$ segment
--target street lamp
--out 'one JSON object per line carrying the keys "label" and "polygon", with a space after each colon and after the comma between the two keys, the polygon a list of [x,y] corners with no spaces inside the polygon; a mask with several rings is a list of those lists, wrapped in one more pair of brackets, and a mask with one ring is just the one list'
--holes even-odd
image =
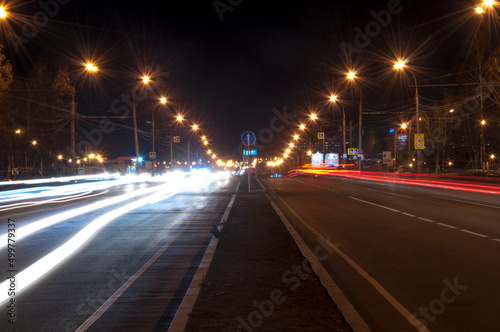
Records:
{"label": "street lamp", "polygon": [[[173,156],[173,125],[171,122],[170,127],[170,157],[171,169],[173,170],[174,165]],[[183,120],[183,116],[181,115],[177,115],[176,117],[176,121],[180,124]]]}
{"label": "street lamp", "polygon": [[[344,156],[346,153],[346,131],[345,116],[345,112],[344,108],[341,104],[339,105],[342,109],[343,119],[342,125],[343,129],[343,154],[342,159],[343,163],[345,163]],[[330,98],[331,103],[332,101],[332,106],[333,112],[334,114],[334,105],[337,104],[338,104],[337,101],[338,99],[336,95],[331,95]]]}
{"label": "street lamp", "polygon": [[[156,110],[158,106],[163,105],[164,105],[167,103],[167,99],[165,97],[161,97],[160,99],[160,103],[153,108],[152,115],[152,139],[151,152],[155,153],[155,119],[154,115]],[[155,163],[155,159],[157,158],[153,158],[153,166]],[[153,168],[152,172],[154,172],[154,165]]]}
{"label": "street lamp", "polygon": [[4,7],[2,6],[0,6],[0,19],[5,19],[7,17],[7,13]]}
{"label": "street lamp", "polygon": [[[420,134],[420,118],[419,101],[418,86],[416,78],[412,71],[409,72],[412,76],[414,80],[415,86],[415,94],[416,116],[416,124],[417,124],[416,128],[417,134]],[[417,163],[416,172],[418,173],[421,171],[423,159],[422,161],[421,150],[422,149],[417,149]],[[395,62],[394,67],[397,70],[403,70],[406,66],[407,60],[397,60],[399,61]]]}
{"label": "street lamp", "polygon": [[482,119],[480,123],[481,124],[480,131],[480,141],[481,139],[480,146],[480,157],[481,171],[484,171],[484,129],[486,124],[486,120]]}
{"label": "street lamp", "polygon": [[[359,113],[359,123],[358,144],[358,167],[361,172],[362,166],[362,161],[360,157],[362,154],[362,101],[363,97],[362,90],[360,87],[360,92]],[[350,71],[347,75],[348,80],[352,81],[356,78],[356,74],[354,71]]]}
{"label": "street lamp", "polygon": [[[138,133],[137,122],[136,107],[136,103],[134,102],[132,103],[133,107],[133,114],[134,130],[135,150],[136,154],[136,158],[140,157],[139,156],[139,152]],[[145,85],[149,84],[150,80],[150,77],[146,75],[145,74],[142,78],[142,83]]]}
{"label": "street lamp", "polygon": [[[187,160],[188,165],[191,165],[190,160],[190,138],[188,134],[188,152],[187,150],[188,156],[188,162]],[[196,124],[193,124],[192,127],[192,131],[197,132],[197,131],[199,128],[200,127]]]}

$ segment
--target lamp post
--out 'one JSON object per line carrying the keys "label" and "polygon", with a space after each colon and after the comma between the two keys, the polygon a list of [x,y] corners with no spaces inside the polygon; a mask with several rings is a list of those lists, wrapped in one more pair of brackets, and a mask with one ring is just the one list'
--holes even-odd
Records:
{"label": "lamp post", "polygon": [[[344,108],[340,103],[339,108],[340,106],[342,110],[343,120],[342,118],[343,137],[343,148],[342,152],[343,154],[342,159],[342,163],[345,164],[345,161],[343,157],[346,153],[346,129],[345,116],[345,112]],[[334,114],[334,107],[333,105],[337,104],[337,101],[338,99],[336,95],[332,95],[330,98],[331,103],[332,101],[333,112]]]}
{"label": "lamp post", "polygon": [[[362,167],[361,166],[362,162],[361,157],[362,153],[362,103],[363,95],[361,87],[360,89],[360,93],[359,112],[359,123],[358,144],[358,167],[361,172]],[[353,81],[354,81],[356,77],[356,73],[354,71],[350,71],[347,75],[348,80]]]}
{"label": "lamp post", "polygon": [[[417,134],[420,134],[420,118],[419,99],[418,86],[416,78],[414,74],[410,70],[410,73],[412,76],[414,80],[415,88],[415,102],[416,122],[417,126],[416,128]],[[422,163],[423,161],[421,153],[421,149],[417,149],[417,173],[421,173],[420,172],[422,168]],[[399,61],[395,62],[394,67],[396,70],[400,70],[405,69],[407,60],[397,60]]]}
{"label": "lamp post", "polygon": [[[159,101],[161,102],[153,108],[152,115],[152,135],[151,152],[153,152],[155,153],[155,117],[154,117],[156,109],[161,105],[165,105],[167,102],[167,98],[165,97],[161,97]],[[153,164],[152,173],[154,174],[155,163],[156,159],[156,154],[155,154],[155,158],[153,158]]]}
{"label": "lamp post", "polygon": [[[75,139],[76,133],[75,125],[76,115],[76,106],[75,95],[73,92],[72,96],[71,105],[71,121],[70,125],[71,141],[71,159],[75,161],[76,151],[76,137]],[[95,64],[91,62],[84,63],[85,69],[90,74],[98,72],[98,68]]]}
{"label": "lamp post", "polygon": [[[190,137],[188,134],[188,167],[191,167],[190,156]],[[200,127],[196,124],[193,124],[192,126],[192,130],[193,132],[197,132],[197,131],[199,128]]]}
{"label": "lamp post", "polygon": [[[175,123],[176,122],[172,122],[170,125],[170,157],[171,169],[173,170],[174,165],[173,154],[173,126]],[[182,123],[183,119],[183,116],[181,115],[177,115],[176,118],[177,123]]]}
{"label": "lamp post", "polygon": [[[138,134],[137,119],[136,108],[136,104],[134,100],[132,103],[133,113],[134,133],[135,150],[136,158],[140,157],[139,156],[139,151]],[[146,75],[142,77],[142,84],[145,85],[149,84],[150,80],[149,76]],[[138,86],[136,89],[137,90]]]}
{"label": "lamp post", "polygon": [[484,171],[484,130],[486,124],[486,120],[482,119],[480,123],[481,124],[480,131],[480,159],[481,171]]}

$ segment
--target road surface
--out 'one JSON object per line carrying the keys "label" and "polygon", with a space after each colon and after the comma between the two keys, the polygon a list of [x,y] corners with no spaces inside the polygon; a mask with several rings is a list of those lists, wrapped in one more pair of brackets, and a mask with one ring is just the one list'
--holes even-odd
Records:
{"label": "road surface", "polygon": [[[4,282],[0,286],[1,317],[0,331],[122,331],[127,330],[166,331],[194,274],[211,237],[210,229],[219,222],[234,192],[237,180],[214,175],[186,176],[180,174],[166,179],[159,177],[148,180],[114,181],[92,181],[87,183],[45,184],[35,187],[0,192],[0,258]],[[8,253],[16,255],[8,261]],[[9,238],[10,232],[16,235]],[[9,289],[15,293],[9,295]]]}
{"label": "road surface", "polygon": [[[327,270],[373,331],[500,331],[500,321],[497,315],[500,310],[500,286],[500,197],[497,185],[488,189],[488,184],[433,179],[417,180],[418,184],[399,183],[385,177],[377,181],[370,177],[312,176],[267,179],[265,183],[275,201],[311,248],[315,248],[321,239],[329,241],[330,251],[319,253]],[[440,187],[433,187],[432,182]]]}

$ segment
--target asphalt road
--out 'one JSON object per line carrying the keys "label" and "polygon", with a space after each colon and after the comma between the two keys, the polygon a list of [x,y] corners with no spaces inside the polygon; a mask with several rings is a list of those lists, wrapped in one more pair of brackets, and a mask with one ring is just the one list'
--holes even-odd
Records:
{"label": "asphalt road", "polygon": [[[237,185],[236,179],[214,178],[205,174],[198,177],[177,176],[164,181],[138,181],[131,183],[119,183],[109,186],[96,182],[90,183],[90,189],[67,186],[68,192],[53,193],[50,184],[38,188],[30,197],[23,191],[19,193],[3,190],[0,194],[0,265],[4,281],[13,273],[15,277],[15,296],[7,296],[11,286],[8,280],[0,285],[1,318],[0,331],[166,331],[194,274],[211,237],[210,229],[219,221]],[[8,218],[15,220],[15,235],[14,261],[8,261]],[[15,324],[9,322],[9,311],[15,314]],[[14,312],[9,307],[12,299],[16,299]],[[46,198],[41,196],[49,191]]]}
{"label": "asphalt road", "polygon": [[455,190],[397,183],[378,182],[369,179],[334,176],[301,176],[293,178],[278,178],[265,181],[274,199],[312,250],[325,238],[329,241],[329,249],[318,252],[326,269],[373,331],[500,331],[500,300],[500,195],[465,191],[474,183],[455,184]]}

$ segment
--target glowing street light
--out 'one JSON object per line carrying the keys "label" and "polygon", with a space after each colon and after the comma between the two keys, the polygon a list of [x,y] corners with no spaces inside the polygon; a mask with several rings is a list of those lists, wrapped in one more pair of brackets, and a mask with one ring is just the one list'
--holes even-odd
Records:
{"label": "glowing street light", "polygon": [[35,140],[33,140],[32,143],[32,145],[37,145],[37,141]]}
{"label": "glowing street light", "polygon": [[150,81],[150,77],[146,75],[142,77],[142,80],[144,84],[148,84]]}
{"label": "glowing street light", "polygon": [[96,72],[98,71],[98,67],[93,64],[94,63],[88,62],[87,62],[85,66],[87,71],[92,72]]}
{"label": "glowing street light", "polygon": [[7,13],[4,7],[2,6],[0,6],[0,19],[5,19],[7,17]]}
{"label": "glowing street light", "polygon": [[160,100],[161,105],[162,104],[166,104],[167,102],[167,98],[165,97],[161,97]]}
{"label": "glowing street light", "polygon": [[484,125],[482,126],[486,125],[486,121],[484,120],[482,120],[481,123],[481,125]]}
{"label": "glowing street light", "polygon": [[351,71],[351,73],[350,71],[347,75],[347,77],[349,80],[353,80],[356,76],[355,73]]}
{"label": "glowing street light", "polygon": [[407,127],[407,123],[403,123],[401,126],[402,129],[406,129]]}
{"label": "glowing street light", "polygon": [[289,144],[290,148],[294,148],[295,144],[294,146],[294,143],[291,143]]}
{"label": "glowing street light", "polygon": [[17,134],[21,134],[21,130],[19,129],[18,129],[14,132]]}
{"label": "glowing street light", "polygon": [[192,127],[193,130],[196,131],[199,129],[198,125],[194,124]]}
{"label": "glowing street light", "polygon": [[318,119],[317,115],[313,113],[313,114],[310,115],[310,118],[313,120],[317,120]]}
{"label": "glowing street light", "polygon": [[183,117],[182,115],[177,115],[176,120],[180,122],[182,122],[184,118]]}
{"label": "glowing street light", "polygon": [[400,69],[403,69],[406,65],[406,61],[400,60],[396,62],[395,61],[394,68],[398,70]]}
{"label": "glowing street light", "polygon": [[295,134],[293,138],[295,139],[293,140],[298,140],[299,139],[299,135]]}
{"label": "glowing street light", "polygon": [[306,128],[306,126],[304,124],[300,124],[299,129],[301,130],[305,130]]}
{"label": "glowing street light", "polygon": [[337,96],[335,95],[331,95],[330,98],[331,103],[332,102],[336,102],[337,98]]}

